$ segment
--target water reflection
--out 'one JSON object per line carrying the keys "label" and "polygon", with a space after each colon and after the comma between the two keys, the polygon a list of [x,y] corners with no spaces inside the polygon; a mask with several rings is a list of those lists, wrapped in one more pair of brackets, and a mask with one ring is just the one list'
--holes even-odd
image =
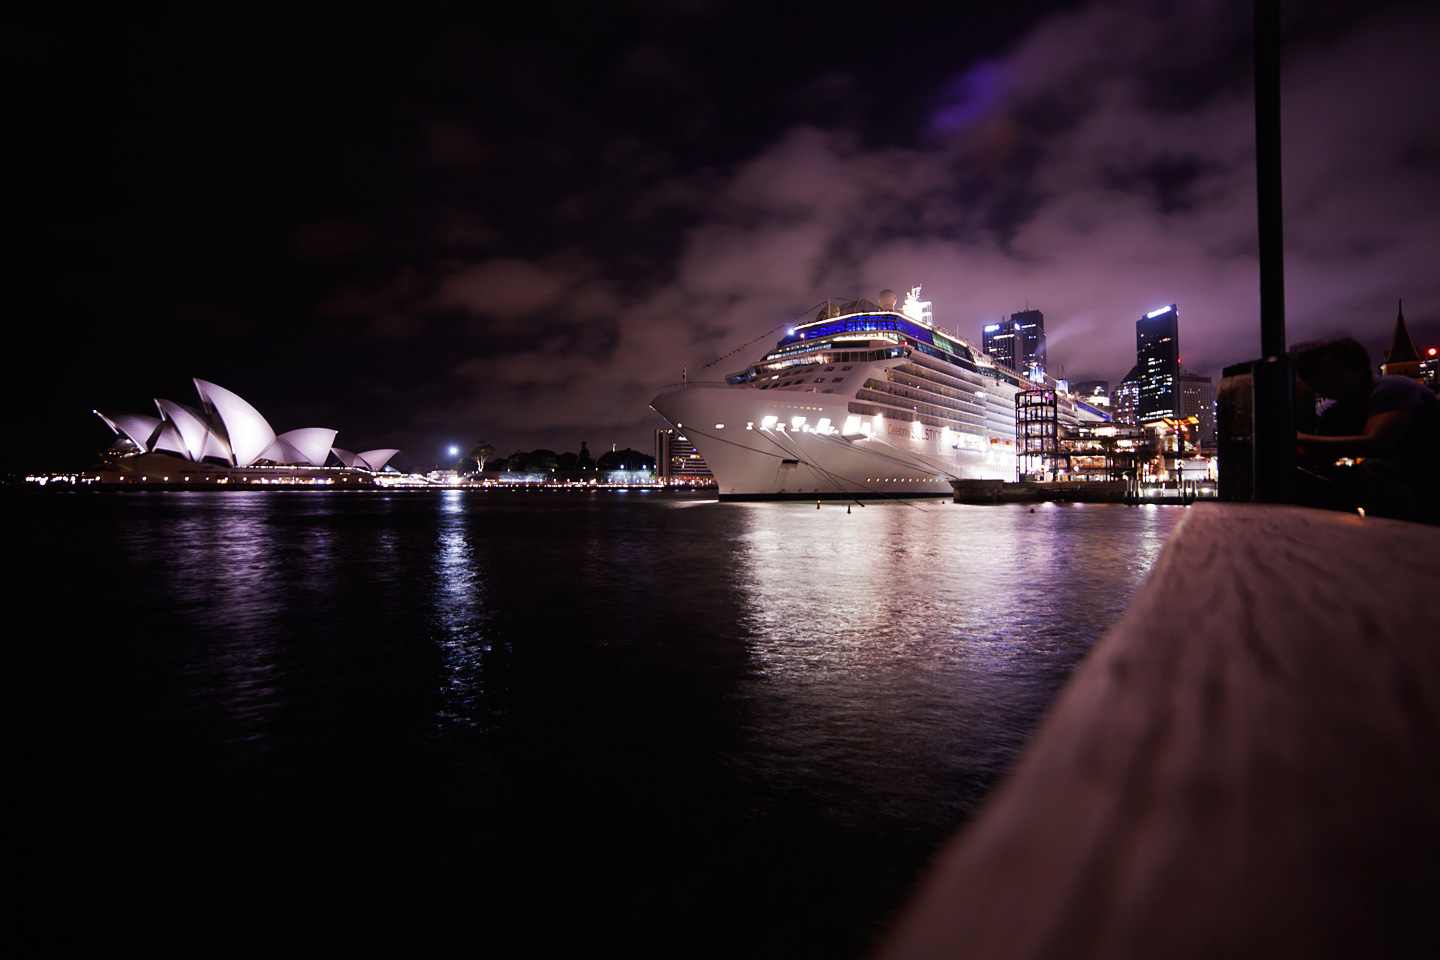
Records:
{"label": "water reflection", "polygon": [[1032,724],[1095,639],[1112,623],[1141,581],[1180,512],[1113,507],[994,507],[882,505],[849,512],[764,504],[739,506],[744,527],[741,563],[756,672],[744,694],[755,712],[737,761],[759,781],[802,788],[838,817],[869,816],[919,794],[961,812],[973,805],[1032,729]]}
{"label": "water reflection", "polygon": [[276,500],[261,496],[208,496],[197,493],[176,493],[161,516],[147,518],[158,524],[169,523],[163,551],[154,549],[162,534],[147,524],[130,544],[145,554],[128,556],[125,562],[147,566],[151,589],[163,591],[174,616],[192,624],[184,639],[191,647],[167,662],[176,671],[175,692],[183,701],[182,709],[198,722],[224,722],[228,732],[220,736],[234,745],[260,746],[271,729],[270,716],[283,700],[282,611],[301,606],[286,594],[322,580],[329,561],[329,536],[322,530],[304,560],[308,578],[295,577],[295,545],[274,532]]}
{"label": "water reflection", "polygon": [[434,616],[443,657],[441,670],[440,703],[437,715],[441,725],[475,728],[495,709],[485,702],[485,662],[494,649],[485,631],[486,610],[485,593],[488,571],[471,543],[472,528],[468,496],[460,490],[445,491],[439,505],[433,567]]}
{"label": "water reflection", "polygon": [[[992,784],[1091,642],[1116,620],[1182,508],[874,506],[731,504],[658,498],[447,491],[409,494],[179,494],[46,498],[18,542],[35,565],[21,573],[16,619],[49,620],[54,633],[32,643],[20,685],[43,734],[20,781],[47,786],[28,819],[55,808],[28,854],[40,865],[84,823],[92,852],[127,838],[109,867],[121,878],[139,861],[163,863],[156,886],[113,884],[108,919],[142,916],[157,901],[204,929],[234,931],[237,952],[261,953],[282,936],[266,925],[290,923],[317,945],[347,934],[369,948],[368,924],[389,925],[397,944],[473,949],[477,927],[497,955],[574,955],[612,944],[644,944],[665,955],[766,956],[857,954],[941,839]],[[74,605],[77,582],[106,617],[102,630],[54,615]],[[118,794],[111,821],[95,820],[96,797]],[[57,870],[49,888],[69,893],[74,878]]]}

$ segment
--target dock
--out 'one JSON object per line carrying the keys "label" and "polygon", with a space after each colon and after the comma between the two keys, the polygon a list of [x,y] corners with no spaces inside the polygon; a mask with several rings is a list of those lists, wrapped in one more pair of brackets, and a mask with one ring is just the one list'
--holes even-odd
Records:
{"label": "dock", "polygon": [[945,849],[878,955],[883,960],[1115,957],[1397,957],[1434,955],[1440,944],[1440,603],[1440,528],[1290,506],[1215,503],[1198,505],[1181,520],[1143,588],[1116,627],[1091,651],[1010,773],[979,813]]}
{"label": "dock", "polygon": [[1055,502],[1143,504],[1148,503],[1189,504],[1202,500],[1214,500],[1217,495],[1217,484],[1207,481],[1180,481],[1165,483],[1143,483],[1132,480],[1106,481],[1083,480],[1041,481],[951,480],[954,502],[968,504],[1034,503]]}

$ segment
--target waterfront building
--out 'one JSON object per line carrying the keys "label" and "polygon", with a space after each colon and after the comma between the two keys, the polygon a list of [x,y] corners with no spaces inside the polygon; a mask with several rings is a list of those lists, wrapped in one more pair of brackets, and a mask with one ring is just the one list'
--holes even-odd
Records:
{"label": "waterfront building", "polygon": [[1178,419],[1187,420],[1192,417],[1196,419],[1196,435],[1194,439],[1205,453],[1214,453],[1216,447],[1215,432],[1215,385],[1211,378],[1191,373],[1182,369],[1177,379],[1178,387]]}
{"label": "waterfront building", "polygon": [[1178,346],[1178,311],[1174,303],[1145,314],[1136,324],[1137,364],[1140,378],[1136,414],[1137,421],[1143,423],[1176,417],[1178,410],[1179,351]]}
{"label": "waterfront building", "polygon": [[1041,377],[1046,371],[1046,338],[1043,313],[1038,310],[1026,310],[1012,314],[1007,321],[987,325],[982,328],[982,349],[997,363],[1002,364],[1032,379],[1036,378],[1034,372],[1037,368]]}
{"label": "waterfront building", "polygon": [[1071,385],[1070,392],[1089,405],[1109,410],[1111,403],[1109,380],[1087,380],[1078,381]]}
{"label": "waterfront building", "polygon": [[[102,480],[113,474],[125,482],[138,477],[144,483],[152,475],[170,484],[172,476],[182,477],[185,483],[209,481],[271,482],[282,474],[263,471],[252,476],[245,468],[296,468],[283,475],[289,477],[311,477],[309,470],[325,470],[333,455],[343,470],[377,474],[384,471],[397,449],[378,449],[355,453],[332,446],[338,431],[319,427],[302,428],[278,434],[255,407],[231,391],[207,381],[193,379],[201,404],[197,407],[164,399],[154,400],[159,417],[136,413],[94,411],[117,435]],[[313,474],[323,481],[329,474]]]}
{"label": "waterfront building", "polygon": [[1440,392],[1440,350],[1434,347],[1430,347],[1420,365],[1421,381],[1433,391]]}
{"label": "waterfront building", "polygon": [[1115,423],[1135,426],[1138,422],[1137,414],[1141,375],[1139,364],[1132,367],[1115,391],[1111,399],[1111,417]]}
{"label": "waterfront building", "polygon": [[660,484],[667,486],[713,486],[716,482],[714,476],[695,446],[678,430],[671,428],[655,430],[655,459],[657,478]]}

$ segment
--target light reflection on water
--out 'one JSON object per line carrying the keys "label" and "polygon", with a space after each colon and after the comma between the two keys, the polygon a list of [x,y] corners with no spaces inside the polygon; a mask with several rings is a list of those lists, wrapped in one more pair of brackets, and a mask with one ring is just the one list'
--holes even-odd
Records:
{"label": "light reflection on water", "polygon": [[[284,898],[321,888],[369,923],[424,929],[433,946],[469,942],[455,916],[482,916],[492,942],[560,950],[575,945],[521,921],[542,903],[560,903],[594,937],[664,948],[716,929],[711,955],[787,956],[799,938],[826,956],[860,953],[937,842],[984,796],[1093,641],[1117,618],[1184,509],[1110,506],[971,507],[940,503],[867,505],[727,504],[650,495],[446,493],[427,494],[178,494],[47,498],[22,521],[17,544],[36,560],[21,573],[17,618],[64,608],[79,583],[106,626],[60,620],[34,654],[31,712],[58,718],[52,736],[94,768],[66,767],[74,786],[46,802],[57,811],[126,783],[146,824],[143,856],[202,882],[157,881],[199,919],[273,913]],[[38,760],[37,782],[65,782]],[[55,831],[75,826],[58,811]]]}
{"label": "light reflection on water", "polygon": [[465,522],[466,500],[462,491],[445,491],[440,507],[441,525],[436,547],[434,580],[436,617],[440,628],[439,642],[444,651],[441,691],[442,703],[437,715],[443,723],[474,724],[485,711],[483,703],[482,662],[489,645],[482,629],[485,621],[484,588],[486,572],[471,547]]}
{"label": "light reflection on water", "polygon": [[[888,505],[843,513],[754,505],[743,510],[745,529],[738,557],[757,673],[743,694],[757,710],[740,761],[760,779],[815,791],[834,816],[864,818],[929,794],[933,802],[959,813],[972,806],[1001,770],[1086,649],[1115,618],[1155,557],[1176,517],[1173,513],[1090,507],[977,507],[931,504],[911,509]],[[955,790],[954,772],[963,773],[975,788]]]}

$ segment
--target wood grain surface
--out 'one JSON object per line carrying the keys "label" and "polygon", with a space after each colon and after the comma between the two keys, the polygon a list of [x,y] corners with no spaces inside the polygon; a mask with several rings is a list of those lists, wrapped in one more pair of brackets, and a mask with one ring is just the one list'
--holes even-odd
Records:
{"label": "wood grain surface", "polygon": [[1195,506],[1173,533],[1141,593],[1074,676],[1014,770],[975,820],[945,849],[881,952],[882,958],[1269,957],[1440,956],[1440,532],[1437,528],[1299,508],[1243,504]]}

